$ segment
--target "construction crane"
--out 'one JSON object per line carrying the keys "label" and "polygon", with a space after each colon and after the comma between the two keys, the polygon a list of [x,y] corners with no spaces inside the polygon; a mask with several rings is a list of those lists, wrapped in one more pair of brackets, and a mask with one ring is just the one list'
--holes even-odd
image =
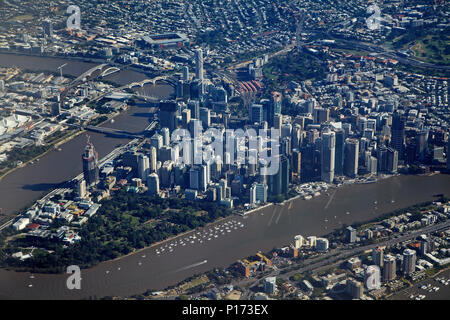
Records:
{"label": "construction crane", "polygon": [[64,67],[68,64],[66,63],[62,65],[57,68],[58,69],[60,70],[60,74],[61,80],[63,78],[62,69]]}

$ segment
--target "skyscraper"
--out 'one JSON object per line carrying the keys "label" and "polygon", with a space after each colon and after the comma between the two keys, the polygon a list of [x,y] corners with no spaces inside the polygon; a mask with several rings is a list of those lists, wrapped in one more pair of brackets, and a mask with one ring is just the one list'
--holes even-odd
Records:
{"label": "skyscraper", "polygon": [[359,141],[355,139],[347,139],[345,143],[344,160],[344,174],[348,176],[353,178],[357,176],[358,171],[358,167],[359,145]]}
{"label": "skyscraper", "polygon": [[398,151],[398,152],[400,159],[403,159],[404,142],[405,138],[405,122],[404,118],[401,114],[397,113],[395,113],[393,117],[392,123],[391,136],[391,145],[394,149]]}
{"label": "skyscraper", "polygon": [[200,48],[195,51],[196,70],[196,78],[201,81],[203,81],[203,52],[201,48]]}
{"label": "skyscraper", "polygon": [[345,136],[345,131],[342,129],[336,129],[335,132],[335,175],[339,176],[343,175],[344,159]]}
{"label": "skyscraper", "polygon": [[383,277],[383,281],[391,281],[395,279],[396,277],[396,258],[390,255],[386,255],[383,260],[383,274],[382,272]]}
{"label": "skyscraper", "polygon": [[405,275],[408,275],[415,271],[416,259],[416,251],[409,249],[405,249],[403,252],[403,271]]}
{"label": "skyscraper", "polygon": [[143,154],[140,154],[138,160],[138,170],[139,178],[143,180],[141,181],[145,181],[149,174],[150,170],[150,162],[148,157]]}
{"label": "skyscraper", "polygon": [[98,154],[90,140],[89,135],[87,139],[87,144],[84,151],[82,155],[83,169],[84,180],[86,181],[86,185],[89,186],[95,185],[99,180]]}
{"label": "skyscraper", "polygon": [[384,252],[382,248],[378,247],[376,248],[374,248],[372,252],[372,259],[373,263],[381,268],[382,266],[383,268],[384,256]]}
{"label": "skyscraper", "polygon": [[151,195],[157,195],[159,192],[159,178],[157,174],[155,173],[153,173],[148,176],[147,181],[148,193]]}
{"label": "skyscraper", "polygon": [[159,105],[159,118],[161,127],[168,127],[171,133],[176,127],[176,116],[178,111],[178,107],[176,102],[172,101],[162,101]]}
{"label": "skyscraper", "polygon": [[250,121],[252,124],[255,123],[261,123],[263,120],[263,106],[260,104],[252,104],[250,107]]}
{"label": "skyscraper", "polygon": [[322,134],[321,162],[321,180],[328,183],[332,183],[334,179],[335,157],[335,133],[331,131]]}

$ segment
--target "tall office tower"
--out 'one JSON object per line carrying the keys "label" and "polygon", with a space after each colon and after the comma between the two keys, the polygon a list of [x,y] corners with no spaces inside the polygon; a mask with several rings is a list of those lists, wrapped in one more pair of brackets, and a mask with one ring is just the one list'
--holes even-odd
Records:
{"label": "tall office tower", "polygon": [[98,154],[90,140],[89,135],[87,139],[87,144],[83,153],[82,156],[83,169],[84,179],[86,182],[87,186],[91,186],[96,184],[99,180]]}
{"label": "tall office tower", "polygon": [[211,123],[211,117],[209,108],[203,107],[201,108],[200,109],[200,119],[202,122],[203,127],[205,130],[210,127]]}
{"label": "tall office tower", "polygon": [[156,172],[157,168],[157,151],[156,147],[151,147],[150,152],[149,167],[149,171],[153,173]]}
{"label": "tall office tower", "polygon": [[282,124],[281,133],[281,137],[283,138],[287,137],[291,138],[292,132],[292,125],[289,123],[284,123],[286,124]]}
{"label": "tall office tower", "polygon": [[284,156],[290,157],[292,153],[291,138],[289,137],[284,137],[281,142],[280,150],[281,154],[286,155]]}
{"label": "tall office tower", "polygon": [[189,67],[187,66],[185,66],[182,68],[183,76],[182,80],[184,81],[188,81],[189,79]]}
{"label": "tall office tower", "polygon": [[328,183],[332,183],[334,179],[335,157],[335,133],[331,131],[327,132],[324,132],[322,135],[321,161],[321,180]]}
{"label": "tall office tower", "polygon": [[314,119],[314,123],[319,124],[326,122],[329,120],[329,109],[321,108],[317,108],[313,110]]}
{"label": "tall office tower", "polygon": [[275,116],[277,115],[281,115],[282,97],[281,93],[279,92],[274,91],[272,93],[270,101],[267,106],[267,119],[266,119],[269,125],[269,127],[275,127]]}
{"label": "tall office tower", "polygon": [[428,130],[422,130],[416,134],[416,141],[417,151],[416,151],[418,159],[422,160],[422,162],[425,158],[427,150],[428,144],[428,134],[429,136]]}
{"label": "tall office tower", "polygon": [[249,114],[250,112],[249,116],[251,124],[257,123],[261,123],[263,120],[263,105],[259,104],[252,104],[250,107]]}
{"label": "tall office tower", "polygon": [[183,80],[178,80],[176,83],[176,98],[184,98],[184,89],[185,81]]}
{"label": "tall office tower", "polygon": [[44,20],[42,23],[43,32],[43,36],[46,37],[52,37],[53,35],[53,28],[52,21],[50,20]]}
{"label": "tall office tower", "polygon": [[281,135],[282,122],[283,116],[280,114],[276,114],[273,121],[273,128],[278,130],[280,137]]}
{"label": "tall office tower", "polygon": [[335,132],[335,137],[336,141],[335,146],[335,175],[339,176],[343,175],[344,161],[345,138],[345,131],[342,129],[336,129]]}
{"label": "tall office tower", "polygon": [[277,285],[276,282],[276,277],[268,277],[264,279],[264,292],[267,294],[271,295],[275,294]]}
{"label": "tall office tower", "polygon": [[188,103],[188,107],[190,111],[190,114],[191,118],[200,119],[200,110],[199,101],[197,100],[190,100]]}
{"label": "tall office tower", "polygon": [[269,193],[273,195],[278,195],[287,193],[290,180],[289,178],[290,172],[289,160],[283,155],[279,155],[279,169],[277,173],[269,176]]}
{"label": "tall office tower", "polygon": [[345,143],[344,160],[344,174],[348,176],[353,178],[357,176],[358,171],[358,167],[359,145],[359,141],[355,139],[346,139]]}
{"label": "tall office tower", "polygon": [[201,81],[203,81],[203,52],[201,48],[200,48],[195,51],[196,70],[196,78]]}
{"label": "tall office tower", "polygon": [[381,247],[377,247],[372,250],[372,259],[373,263],[381,268],[383,267],[384,257],[384,252],[382,248]]}
{"label": "tall office tower", "polygon": [[148,193],[151,195],[155,195],[159,194],[159,176],[155,173],[153,173],[148,176],[147,181]]}
{"label": "tall office tower", "polygon": [[183,128],[187,128],[190,122],[191,118],[191,113],[190,109],[184,109],[182,112],[182,124]]}
{"label": "tall office tower", "polygon": [[0,92],[3,92],[5,89],[5,84],[4,80],[0,80]]}
{"label": "tall office tower", "polygon": [[425,235],[420,239],[420,253],[422,256],[429,252],[430,250],[429,246],[429,242]]}
{"label": "tall office tower", "polygon": [[195,168],[191,168],[189,172],[189,188],[191,189],[198,190],[200,187],[200,172]]}
{"label": "tall office tower", "polygon": [[296,173],[298,179],[300,179],[301,171],[301,153],[298,149],[294,149],[292,153],[292,170],[295,174]]}
{"label": "tall office tower", "polygon": [[386,161],[386,171],[388,171],[390,173],[397,173],[398,165],[398,152],[392,148],[387,148]]}
{"label": "tall office tower", "polygon": [[164,145],[164,140],[163,136],[157,133],[155,133],[150,139],[150,145],[158,150]]}
{"label": "tall office tower", "polygon": [[174,101],[163,101],[159,103],[159,119],[161,127],[168,127],[171,133],[175,128],[176,130],[176,118],[178,110],[178,106],[176,102]]}
{"label": "tall office tower", "polygon": [[148,157],[143,154],[140,154],[138,160],[138,170],[139,178],[143,181],[145,181],[148,176],[150,172],[150,162]]}
{"label": "tall office tower", "polygon": [[163,138],[163,146],[169,146],[170,144],[170,133],[169,128],[165,127],[163,128],[162,128],[160,132]]}
{"label": "tall office tower", "polygon": [[410,274],[415,271],[416,259],[416,250],[406,249],[403,251],[403,271],[406,275]]}
{"label": "tall office tower", "polygon": [[291,136],[292,140],[292,147],[298,149],[300,148],[302,141],[302,132],[301,125],[297,123],[295,123],[293,128]]}
{"label": "tall office tower", "polygon": [[405,132],[405,121],[404,116],[398,113],[395,113],[392,120],[391,137],[391,145],[398,153],[400,159],[403,159],[404,148]]}
{"label": "tall office tower", "polygon": [[386,255],[383,259],[383,269],[382,273],[383,279],[385,282],[394,280],[396,277],[396,258],[390,255]]}
{"label": "tall office tower", "polygon": [[160,169],[160,185],[163,187],[169,187],[172,185],[173,179],[172,171],[174,164],[174,162],[170,160],[166,160],[168,161],[164,161]]}

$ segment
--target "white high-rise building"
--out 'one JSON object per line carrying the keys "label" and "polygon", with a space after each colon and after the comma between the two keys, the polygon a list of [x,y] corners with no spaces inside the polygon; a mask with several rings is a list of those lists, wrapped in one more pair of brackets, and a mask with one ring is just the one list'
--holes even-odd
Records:
{"label": "white high-rise building", "polygon": [[303,236],[302,235],[298,235],[294,237],[294,246],[296,249],[300,249],[305,243],[305,240]]}
{"label": "white high-rise building", "polygon": [[150,172],[150,162],[148,157],[143,154],[140,154],[138,160],[138,166],[139,178],[143,181],[145,181],[148,176]]}
{"label": "white high-rise building", "polygon": [[170,132],[169,128],[165,127],[161,129],[161,134],[163,138],[163,145],[165,146],[169,146],[170,144]]}
{"label": "white high-rise building", "polygon": [[150,172],[156,172],[157,168],[157,151],[155,147],[152,147],[150,153]]}
{"label": "white high-rise building", "polygon": [[203,52],[200,48],[195,51],[196,69],[196,78],[199,80],[203,81]]}

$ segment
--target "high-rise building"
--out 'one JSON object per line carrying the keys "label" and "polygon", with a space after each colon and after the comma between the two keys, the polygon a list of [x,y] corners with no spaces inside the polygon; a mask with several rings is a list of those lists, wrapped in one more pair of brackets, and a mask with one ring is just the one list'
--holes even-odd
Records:
{"label": "high-rise building", "polygon": [[321,180],[328,183],[332,183],[334,179],[335,157],[335,133],[331,131],[322,134],[321,162]]}
{"label": "high-rise building", "polygon": [[3,92],[5,89],[5,83],[3,79],[1,79],[0,82],[0,92]]}
{"label": "high-rise building", "polygon": [[324,238],[317,238],[316,241],[316,250],[319,252],[326,252],[329,248],[329,243],[328,239]]}
{"label": "high-rise building", "polygon": [[159,178],[157,174],[155,173],[153,173],[148,176],[147,181],[148,193],[151,195],[155,195],[159,194]]}
{"label": "high-rise building", "polygon": [[263,203],[267,202],[268,188],[267,184],[262,184],[254,183],[250,189],[250,203],[254,204],[255,203]]}
{"label": "high-rise building", "polygon": [[263,106],[260,104],[252,104],[250,107],[250,121],[252,124],[255,123],[261,123],[263,120]]}
{"label": "high-rise building", "polygon": [[298,235],[294,237],[294,247],[297,249],[301,248],[305,243],[305,240],[303,236],[299,235]]}
{"label": "high-rise building", "polygon": [[209,108],[203,107],[201,108],[200,109],[200,119],[202,122],[203,128],[205,128],[205,130],[210,127],[211,123],[211,117]]}
{"label": "high-rise building", "polygon": [[349,296],[353,299],[361,299],[361,298],[363,295],[363,287],[362,283],[352,279],[351,280],[347,280],[346,291]]}
{"label": "high-rise building", "polygon": [[276,123],[275,116],[280,115],[281,117],[281,110],[282,100],[281,102],[282,97],[280,92],[272,92],[271,98],[269,103],[267,105],[267,119],[265,119],[268,123],[270,127],[274,127],[278,129],[281,129],[281,122],[279,127],[277,127]]}
{"label": "high-rise building", "polygon": [[170,132],[169,128],[165,127],[163,127],[160,132],[163,139],[163,146],[169,146],[170,142]]}
{"label": "high-rise building", "polygon": [[319,124],[326,122],[329,120],[329,109],[321,108],[317,108],[313,110],[314,118],[314,123]]}
{"label": "high-rise building", "polygon": [[372,259],[373,263],[381,268],[383,267],[384,257],[383,258],[384,254],[383,250],[381,247],[377,247],[372,250]]}
{"label": "high-rise building", "polygon": [[95,149],[88,136],[87,144],[84,151],[82,155],[83,169],[84,180],[86,181],[86,185],[89,186],[95,185],[99,180],[98,154]]}
{"label": "high-rise building", "polygon": [[161,127],[165,127],[169,128],[170,132],[171,132],[176,129],[176,118],[178,110],[178,106],[176,102],[174,101],[162,101],[159,105],[159,119]]}
{"label": "high-rise building", "polygon": [[345,131],[342,129],[336,129],[335,132],[335,175],[339,176],[343,175],[344,161],[345,138]]}
{"label": "high-rise building", "polygon": [[386,170],[387,171],[390,173],[397,173],[398,167],[398,151],[392,148],[387,148]]}
{"label": "high-rise building", "polygon": [[356,139],[348,139],[345,141],[344,162],[344,174],[348,176],[353,178],[357,176],[358,171],[358,167],[359,147],[359,141]]}
{"label": "high-rise building", "polygon": [[201,48],[200,48],[195,51],[196,70],[196,78],[201,81],[203,81],[203,52]]}
{"label": "high-rise building", "polygon": [[191,113],[190,109],[184,109],[182,112],[182,124],[183,128],[187,129],[190,122],[191,118]]}
{"label": "high-rise building", "polygon": [[277,285],[276,284],[276,277],[268,277],[264,279],[264,292],[267,294],[271,295],[275,294]]}
{"label": "high-rise building", "polygon": [[391,146],[398,152],[400,159],[403,159],[404,142],[405,138],[405,121],[404,116],[398,113],[395,113],[392,120],[391,137]]}
{"label": "high-rise building", "polygon": [[278,195],[287,193],[290,180],[289,178],[290,174],[290,170],[289,161],[285,155],[279,155],[279,169],[277,173],[269,176],[269,193],[272,195]]}
{"label": "high-rise building", "polygon": [[345,233],[346,242],[348,243],[352,243],[356,242],[356,230],[352,227],[350,226],[346,228]]}
{"label": "high-rise building", "polygon": [[406,249],[403,251],[403,271],[405,275],[408,275],[415,271],[416,259],[416,250]]}
{"label": "high-rise building", "polygon": [[385,282],[394,280],[396,277],[396,258],[390,255],[386,255],[383,259],[383,281],[385,281]]}
{"label": "high-rise building", "polygon": [[297,175],[297,179],[300,179],[301,177],[301,161],[302,161],[301,157],[302,155],[300,151],[296,149],[294,149],[292,153],[292,171]]}
{"label": "high-rise building", "polygon": [[157,169],[157,151],[156,147],[151,147],[150,151],[149,166],[150,172],[155,173]]}
{"label": "high-rise building", "polygon": [[148,157],[143,154],[140,154],[138,160],[138,172],[139,178],[143,181],[145,181],[148,176],[150,172],[150,162]]}
{"label": "high-rise building", "polygon": [[82,198],[84,198],[86,195],[86,181],[84,179],[80,179],[77,183],[77,195]]}
{"label": "high-rise building", "polygon": [[199,101],[197,100],[190,100],[188,103],[188,107],[190,111],[190,114],[191,118],[200,119],[200,110]]}
{"label": "high-rise building", "polygon": [[185,81],[188,81],[189,79],[189,68],[188,66],[184,66],[182,69],[183,73],[183,79],[181,80]]}

